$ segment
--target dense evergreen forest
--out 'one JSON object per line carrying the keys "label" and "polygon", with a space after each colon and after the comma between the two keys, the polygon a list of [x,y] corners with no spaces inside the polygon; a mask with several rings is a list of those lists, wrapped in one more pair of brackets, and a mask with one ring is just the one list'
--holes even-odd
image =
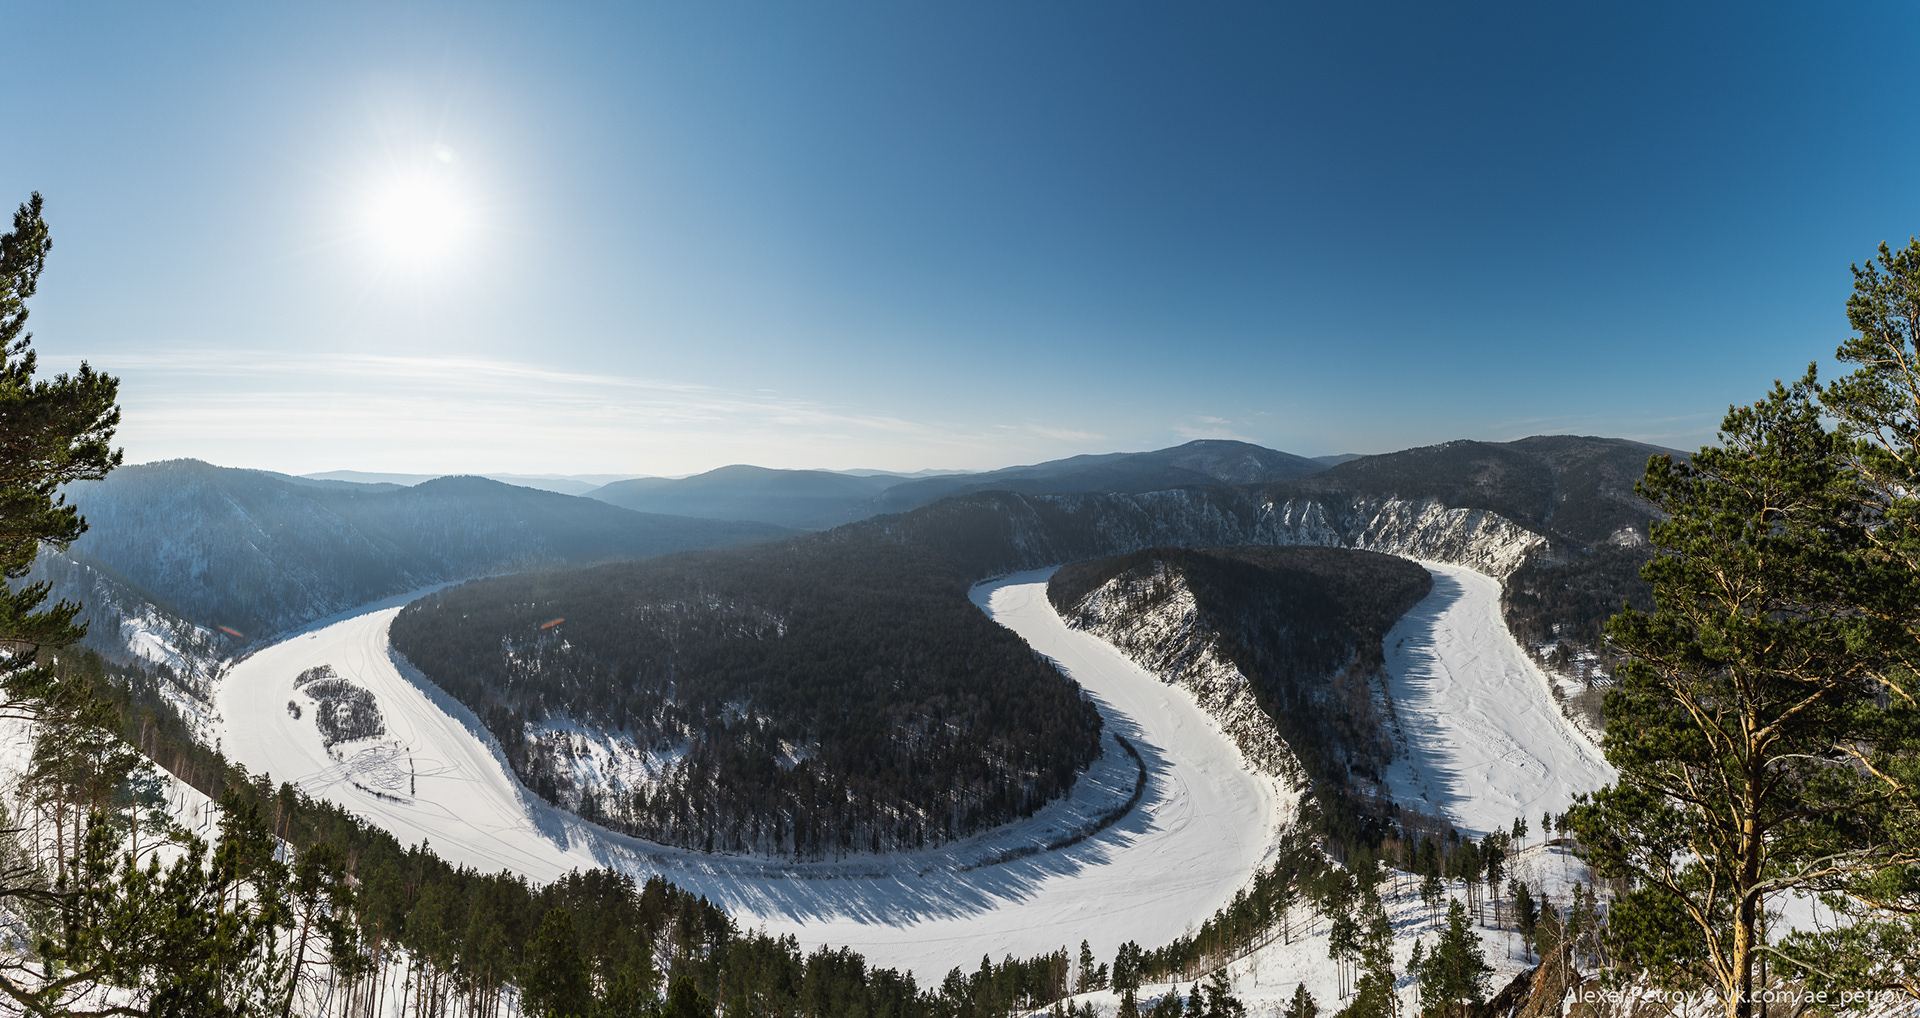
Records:
{"label": "dense evergreen forest", "polygon": [[1396,814],[1391,797],[1380,793],[1381,771],[1395,753],[1376,687],[1383,664],[1383,639],[1398,619],[1432,589],[1432,577],[1419,565],[1396,557],[1358,550],[1304,547],[1238,547],[1197,550],[1161,548],[1061,567],[1049,584],[1048,597],[1063,616],[1078,627],[1090,624],[1089,594],[1111,592],[1101,610],[1138,615],[1163,611],[1178,591],[1191,592],[1199,626],[1217,639],[1216,649],[1251,682],[1257,704],[1271,718],[1312,783],[1326,833],[1344,844],[1378,843]]}
{"label": "dense evergreen forest", "polygon": [[[161,675],[73,651],[51,666],[69,697],[38,705],[34,776],[15,791],[14,836],[0,839],[9,878],[0,907],[30,928],[47,931],[29,957],[60,961],[65,981],[37,1001],[52,1009],[95,986],[125,986],[131,1015],[291,1012],[343,1018],[550,1015],[574,1018],[713,1018],[720,1014],[800,1018],[991,1018],[1046,1009],[1053,1015],[1092,1018],[1092,1009],[1061,1004],[1070,995],[1109,987],[1123,996],[1122,1012],[1178,1018],[1228,1018],[1245,1012],[1216,974],[1227,963],[1271,943],[1378,914],[1383,884],[1424,878],[1423,894],[1460,890],[1480,916],[1516,915],[1515,900],[1498,892],[1512,840],[1503,832],[1476,843],[1450,831],[1430,837],[1392,829],[1376,843],[1349,842],[1342,867],[1323,852],[1313,813],[1234,899],[1189,934],[1162,945],[1123,944],[1110,963],[1081,948],[954,965],[936,985],[921,986],[909,973],[873,966],[847,948],[803,950],[793,938],[740,930],[724,912],[656,877],[642,884],[608,870],[576,872],[547,885],[449,865],[424,844],[407,847],[343,809],[235,765],[196,740],[165,698]],[[127,744],[217,801],[214,812],[223,848],[216,854],[164,817],[153,774]],[[21,874],[42,865],[55,832],[72,823],[87,835],[85,851],[68,843],[66,890],[53,895]],[[188,845],[189,853],[154,881],[113,859],[111,845],[130,837],[136,858],[162,842]],[[1171,979],[1175,992],[1134,1007],[1135,990]],[[1374,944],[1355,933],[1355,950],[1338,964],[1365,964]],[[0,965],[0,988],[24,989],[11,971]]]}
{"label": "dense evergreen forest", "polygon": [[805,858],[936,845],[1024,815],[1065,791],[1099,751],[1100,717],[1074,684],[967,601],[967,577],[927,555],[893,546],[807,540],[730,553],[697,553],[577,572],[530,574],[478,581],[422,599],[400,613],[391,630],[394,645],[410,662],[483,718],[528,786],[553,799],[563,792],[525,735],[525,726],[558,715],[631,732],[646,746],[681,754],[666,779],[621,801],[596,801],[596,819],[654,841],[712,851],[786,853]]}

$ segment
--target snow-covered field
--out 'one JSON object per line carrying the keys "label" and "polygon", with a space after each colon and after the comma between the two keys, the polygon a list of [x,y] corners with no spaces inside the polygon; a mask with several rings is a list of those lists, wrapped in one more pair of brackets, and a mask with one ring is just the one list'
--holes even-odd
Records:
{"label": "snow-covered field", "polygon": [[1600,788],[1615,776],[1597,747],[1565,718],[1551,693],[1548,679],[1512,638],[1500,613],[1500,585],[1496,580],[1467,568],[1424,562],[1434,580],[1433,592],[1406,614],[1385,639],[1386,662],[1404,753],[1388,770],[1388,780],[1400,801],[1446,816],[1464,830],[1479,836],[1523,816],[1536,829],[1543,811],[1563,812],[1575,795]]}
{"label": "snow-covered field", "polygon": [[[765,859],[716,857],[671,850],[614,834],[542,803],[522,788],[475,717],[390,653],[386,630],[398,607],[383,607],[294,636],[235,664],[222,682],[218,700],[224,749],[233,759],[345,806],[410,843],[424,840],[450,861],[547,880],[576,867],[609,866],[642,877],[657,873],[718,903],[745,926],[795,934],[805,944],[849,945],[878,965],[910,967],[923,980],[936,980],[953,966],[976,967],[982,954],[1027,956],[1088,940],[1103,959],[1128,939],[1152,946],[1184,933],[1225,903],[1269,853],[1291,803],[1266,779],[1250,773],[1233,746],[1183,691],[1165,686],[1107,644],[1066,627],[1045,598],[1046,569],[976,587],[975,603],[1055,660],[1097,699],[1111,730],[1127,737],[1140,753],[1150,777],[1141,803],[1116,823],[1075,845],[993,865],[974,865],[1019,847],[1042,845],[1131,793],[1138,765],[1113,748],[1065,801],[1026,821],[938,851],[803,866]],[[296,720],[287,708],[298,673],[322,663],[374,694],[386,728],[375,755],[356,743],[329,755],[307,710]]]}

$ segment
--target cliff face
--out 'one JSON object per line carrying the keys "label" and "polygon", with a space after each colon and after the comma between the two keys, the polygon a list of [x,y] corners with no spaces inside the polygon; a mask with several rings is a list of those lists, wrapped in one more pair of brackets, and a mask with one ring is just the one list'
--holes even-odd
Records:
{"label": "cliff face", "polygon": [[1235,742],[1252,768],[1298,789],[1305,785],[1306,773],[1272,720],[1259,705],[1250,679],[1222,652],[1220,632],[1206,620],[1185,575],[1158,562],[1150,571],[1120,574],[1077,601],[1067,616],[1070,625],[1096,635],[1121,649],[1129,658],[1170,684],[1186,689]]}
{"label": "cliff face", "polygon": [[1547,548],[1549,538],[1488,509],[1451,507],[1439,499],[1352,495],[1338,492],[1295,496],[1277,501],[1258,490],[1239,488],[1187,488],[1135,494],[1022,495],[1008,492],[971,495],[940,502],[902,516],[884,517],[847,527],[822,537],[852,541],[875,538],[937,551],[973,575],[985,576],[1160,547],[1306,546],[1365,550],[1462,565],[1504,580],[1534,552]]}
{"label": "cliff face", "polygon": [[1312,545],[1346,547],[1465,566],[1503,580],[1524,562],[1528,554],[1548,545],[1546,537],[1485,509],[1451,508],[1435,498],[1328,497],[1299,497],[1265,505],[1269,523],[1263,527],[1259,543],[1279,545]]}
{"label": "cliff face", "polygon": [[1384,682],[1382,641],[1397,619],[1431,590],[1432,579],[1422,567],[1399,557],[1333,547],[1229,547],[1198,550],[1161,548],[1062,567],[1049,584],[1049,599],[1070,625],[1102,637],[1164,681],[1188,691],[1236,743],[1250,766],[1300,789],[1313,788],[1323,810],[1338,814],[1331,830],[1359,832],[1390,817],[1381,781],[1395,751],[1388,721],[1393,713]]}

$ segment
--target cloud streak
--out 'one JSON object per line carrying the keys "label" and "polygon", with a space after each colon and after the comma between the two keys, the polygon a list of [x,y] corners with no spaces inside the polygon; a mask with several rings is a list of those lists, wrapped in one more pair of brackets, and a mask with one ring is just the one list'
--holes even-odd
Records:
{"label": "cloud streak", "polygon": [[687,473],[742,460],[777,466],[853,466],[835,461],[849,455],[868,457],[859,464],[917,468],[932,459],[957,466],[998,466],[1023,453],[1054,455],[1058,446],[1099,440],[1099,434],[1032,423],[1004,426],[926,421],[767,390],[741,390],[667,380],[579,372],[511,360],[357,354],[272,357],[253,352],[205,350],[182,354],[114,356],[113,368],[126,379],[122,435],[134,460],[189,456],[290,471],[317,470],[349,465],[363,469],[584,471],[614,469],[663,474]]}

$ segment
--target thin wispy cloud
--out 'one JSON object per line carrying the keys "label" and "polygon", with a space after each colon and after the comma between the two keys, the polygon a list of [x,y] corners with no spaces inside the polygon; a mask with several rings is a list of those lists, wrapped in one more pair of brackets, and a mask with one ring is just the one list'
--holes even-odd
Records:
{"label": "thin wispy cloud", "polygon": [[1174,426],[1174,432],[1186,440],[1219,440],[1254,441],[1228,419],[1212,416],[1198,416]]}
{"label": "thin wispy cloud", "polygon": [[[1010,427],[918,421],[866,408],[800,398],[767,389],[729,389],[672,380],[577,372],[524,362],[481,358],[356,354],[280,357],[248,352],[202,350],[184,354],[115,356],[113,369],[130,381],[123,389],[130,455],[137,460],[188,456],[292,470],[348,465],[364,469],[580,470],[621,469],[652,473],[687,473],[731,462],[810,464],[850,448],[904,467],[935,459],[975,466],[1000,466],[1028,450],[1044,455],[1062,444],[1099,441],[1096,433],[1032,423]],[[352,463],[337,463],[348,449]]]}

